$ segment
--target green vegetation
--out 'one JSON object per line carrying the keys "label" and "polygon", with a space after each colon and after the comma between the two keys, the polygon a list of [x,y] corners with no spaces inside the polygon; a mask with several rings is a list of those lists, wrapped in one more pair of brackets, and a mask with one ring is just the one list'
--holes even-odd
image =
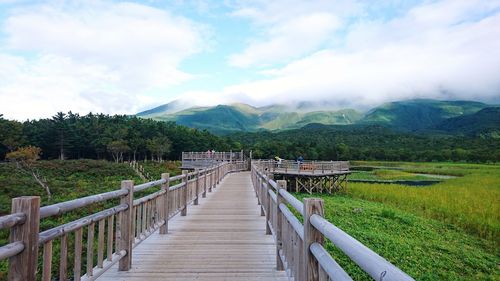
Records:
{"label": "green vegetation", "polygon": [[179,124],[194,128],[205,129],[218,134],[225,134],[233,132],[239,132],[256,131],[264,129],[269,130],[296,129],[312,123],[331,124],[343,124],[341,125],[353,124],[360,120],[364,115],[352,109],[334,110],[323,110],[316,106],[304,106],[300,108],[296,108],[282,105],[275,105],[257,108],[244,104],[239,103],[230,105],[220,105],[212,107],[195,107],[177,111],[172,110],[175,105],[175,101],[173,105],[165,105],[143,112],[136,114],[141,117],[164,121],[174,121]]}
{"label": "green vegetation", "polygon": [[469,115],[459,116],[454,118],[450,118],[440,123],[436,128],[440,130],[455,133],[470,135],[478,135],[485,134],[490,137],[500,138],[500,132],[498,128],[500,121],[500,107],[491,107],[480,110],[476,113]]}
{"label": "green vegetation", "polygon": [[349,179],[374,180],[429,180],[430,177],[408,172],[396,170],[381,169],[377,169],[372,171],[354,171],[349,177]]}
{"label": "green vegetation", "polygon": [[430,218],[435,219],[461,227],[466,231],[477,236],[500,243],[500,191],[500,165],[479,165],[444,163],[410,163],[366,162],[353,162],[354,165],[365,165],[398,166],[404,171],[392,171],[398,173],[412,172],[459,176],[431,186],[421,187],[413,187],[398,185],[355,183],[350,184],[347,192],[351,197],[375,201]]}
{"label": "green vegetation", "polygon": [[337,125],[368,124],[382,125],[398,131],[425,132],[429,134],[462,134],[473,136],[497,137],[500,133],[500,121],[497,107],[478,102],[468,101],[443,101],[424,99],[415,99],[388,103],[369,110],[366,114],[350,109],[339,109],[326,101],[319,103],[302,102],[297,104],[285,105],[276,104],[263,107],[255,107],[245,104],[220,105],[211,107],[199,107],[185,108],[177,101],[146,111],[136,114],[141,117],[164,121],[174,121],[179,124],[194,128],[205,129],[218,134],[225,134],[237,132],[254,132],[262,130],[279,130],[298,129],[310,124]]}
{"label": "green vegetation", "polygon": [[472,114],[488,106],[481,102],[463,101],[443,101],[423,99],[415,99],[388,103],[371,110],[362,121],[366,123],[376,123],[400,129],[412,131],[422,129],[429,129],[437,126],[446,119],[464,115]]}
{"label": "green vegetation", "polygon": [[[498,268],[499,258],[499,253],[493,242],[464,233],[461,229],[451,224],[425,218],[386,204],[353,198],[349,195],[295,194],[298,198],[311,197],[322,198],[325,202],[325,218],[406,272],[417,280],[497,280],[500,273]],[[341,266],[356,280],[373,280],[328,241],[326,248]]]}
{"label": "green vegetation", "polygon": [[277,132],[239,133],[231,135],[232,139],[242,144],[244,148],[252,150],[255,158],[267,159],[277,156],[287,159],[295,159],[301,155],[306,159],[323,160],[379,160],[402,161],[459,161],[482,162],[500,162],[500,139],[479,137],[434,135],[418,134],[398,132],[388,128],[376,125],[329,126],[316,124],[312,124],[300,129]]}
{"label": "green vegetation", "polygon": [[124,160],[163,159],[180,159],[181,151],[205,151],[209,149],[214,149],[221,151],[241,149],[240,145],[227,138],[218,137],[208,132],[177,125],[171,122],[162,122],[128,116],[95,114],[90,114],[83,116],[71,113],[65,114],[60,112],[50,119],[31,120],[22,123],[3,119],[0,114],[0,161],[4,159],[6,153],[13,151],[17,148],[30,145],[42,148],[42,159],[105,159],[120,162]]}
{"label": "green vegetation", "polygon": [[[14,163],[0,163],[0,216],[10,213],[11,198],[26,195],[36,195],[41,196],[43,206],[96,194],[119,189],[122,180],[131,179],[138,183],[143,182],[128,164],[94,160],[53,160],[51,161],[38,161],[33,164],[51,189],[52,195],[50,201],[45,191],[30,175],[20,172]],[[73,211],[61,216],[50,217],[41,221],[41,231],[66,223],[98,211],[117,205],[118,200],[111,200],[106,202],[95,204]],[[145,166],[157,179],[162,172],[168,172],[174,175],[179,173],[178,167],[170,162],[159,163],[147,161]],[[6,261],[0,261],[0,280],[6,280],[7,266]],[[59,239],[55,239],[53,248],[54,260],[59,260]],[[8,231],[2,230],[0,234],[0,245],[5,245],[8,241]],[[53,276],[58,276],[58,263],[53,263]],[[73,249],[74,238],[71,234],[69,238],[69,249]],[[136,195],[142,196],[153,191],[149,190]],[[72,251],[70,251],[69,264],[73,262]],[[84,231],[84,241],[86,236],[86,231]]]}

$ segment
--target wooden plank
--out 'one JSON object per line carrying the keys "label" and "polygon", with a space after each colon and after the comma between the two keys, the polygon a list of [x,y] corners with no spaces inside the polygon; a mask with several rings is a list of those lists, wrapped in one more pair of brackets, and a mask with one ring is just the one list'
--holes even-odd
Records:
{"label": "wooden plank", "polygon": [[68,238],[67,234],[66,234],[61,237],[60,252],[60,261],[59,276],[59,280],[64,281],[68,280],[67,268],[68,248]]}
{"label": "wooden plank", "polygon": [[94,253],[93,249],[94,233],[95,223],[91,223],[88,227],[87,236],[87,276],[92,276],[93,274],[93,259]]}
{"label": "wooden plank", "polygon": [[98,261],[97,265],[100,269],[101,268],[103,267],[104,255],[104,247],[105,227],[105,220],[103,219],[104,220],[100,220],[98,224],[98,249],[97,247],[98,255]]}
{"label": "wooden plank", "polygon": [[74,262],[74,267],[73,271],[74,279],[75,281],[79,281],[81,278],[81,270],[82,258],[81,260],[82,254],[82,248],[83,230],[84,229],[80,228],[75,231],[75,241]]}
{"label": "wooden plank", "polygon": [[265,218],[261,216],[253,190],[249,172],[228,175],[218,188],[207,194],[207,199],[201,204],[196,206],[192,205],[187,216],[176,216],[169,223],[169,235],[153,234],[134,249],[133,256],[133,267],[127,272],[120,272],[116,270],[116,266],[105,272],[98,280],[135,280],[140,281],[167,280],[212,280],[259,281],[278,280],[282,281],[288,280],[284,271],[276,271],[275,254],[275,245],[272,235],[265,235]]}
{"label": "wooden plank", "polygon": [[52,241],[48,241],[50,242],[44,243],[43,250],[43,261],[42,280],[45,281],[51,281],[52,260]]}

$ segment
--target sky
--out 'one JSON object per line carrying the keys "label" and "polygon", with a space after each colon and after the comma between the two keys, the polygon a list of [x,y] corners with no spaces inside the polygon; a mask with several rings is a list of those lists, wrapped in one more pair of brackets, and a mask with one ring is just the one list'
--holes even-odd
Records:
{"label": "sky", "polygon": [[242,102],[257,106],[305,101],[323,102],[340,107],[364,109],[386,102],[414,98],[427,98],[447,100],[475,100],[493,103],[500,102],[500,0],[439,0],[435,1],[397,0],[360,1],[352,0],[231,0],[109,1],[93,0],[71,1],[58,0],[50,1],[0,0],[0,112],[5,118],[21,120],[51,117],[57,112],[124,114],[132,114],[179,99],[190,105],[212,105]]}

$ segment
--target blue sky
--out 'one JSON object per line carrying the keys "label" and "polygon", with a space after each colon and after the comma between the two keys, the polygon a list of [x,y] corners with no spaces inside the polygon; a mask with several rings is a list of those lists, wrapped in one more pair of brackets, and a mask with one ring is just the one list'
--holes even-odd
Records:
{"label": "blue sky", "polygon": [[105,1],[101,0],[73,1],[42,1],[0,0],[0,111],[5,117],[19,119],[47,117],[58,111],[119,113],[130,114],[178,99],[183,100],[186,105],[213,105],[222,103],[245,102],[256,106],[304,101],[326,101],[330,104],[364,109],[389,101],[413,98],[458,99],[499,102],[500,89],[500,1],[458,0],[414,1],[298,0],[239,0]]}

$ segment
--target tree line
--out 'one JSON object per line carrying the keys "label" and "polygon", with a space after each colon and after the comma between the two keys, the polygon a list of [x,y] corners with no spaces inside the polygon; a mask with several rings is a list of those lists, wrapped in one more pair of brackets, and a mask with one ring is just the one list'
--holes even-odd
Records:
{"label": "tree line", "polygon": [[241,142],[245,149],[252,149],[254,158],[272,158],[276,156],[287,159],[296,159],[300,156],[312,160],[376,160],[399,161],[461,161],[486,163],[487,162],[500,162],[500,138],[484,137],[458,136],[428,133],[420,134],[396,131],[380,125],[365,125],[333,126],[312,124],[301,129],[273,132],[239,133],[231,135],[234,140]]}
{"label": "tree line", "polygon": [[0,114],[0,160],[4,160],[7,153],[29,145],[41,148],[41,159],[105,159],[114,161],[180,159],[182,151],[203,151],[214,149],[218,151],[240,150],[253,151],[254,158],[273,158],[277,156],[288,159],[295,159],[301,155],[306,159],[329,160],[377,160],[400,161],[453,161],[484,162],[500,162],[500,139],[492,137],[478,137],[435,134],[419,134],[397,131],[377,125],[332,126],[313,124],[300,129],[276,132],[264,131],[249,133],[237,133],[226,136],[217,136],[205,130],[193,129],[170,122],[157,121],[124,115],[89,114],[82,116],[71,113],[59,113],[50,118],[21,122],[3,119]]}
{"label": "tree line", "polygon": [[104,159],[117,161],[153,159],[158,160],[167,159],[176,160],[180,159],[182,151],[205,151],[209,149],[214,149],[220,151],[241,149],[241,145],[227,137],[218,137],[204,130],[193,129],[177,125],[172,122],[164,122],[124,115],[87,114],[82,116],[71,112],[65,113],[59,112],[51,118],[47,118],[22,122],[4,119],[0,114],[0,160],[4,160],[7,153],[14,151],[20,147],[33,146],[41,148],[41,159]]}

